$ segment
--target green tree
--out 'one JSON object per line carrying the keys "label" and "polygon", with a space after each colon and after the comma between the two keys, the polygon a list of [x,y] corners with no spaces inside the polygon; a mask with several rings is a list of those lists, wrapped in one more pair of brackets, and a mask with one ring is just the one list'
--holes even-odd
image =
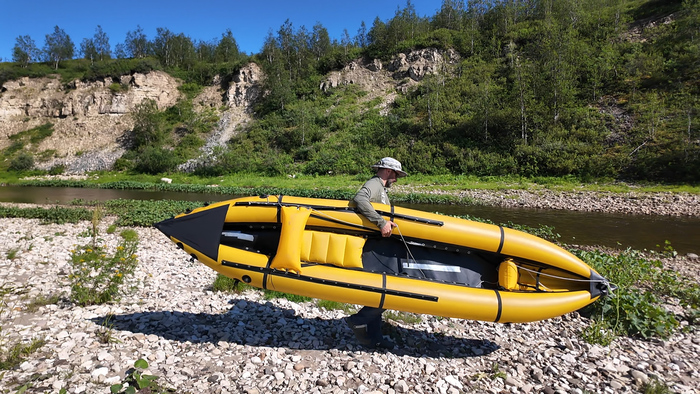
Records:
{"label": "green tree", "polygon": [[160,27],[156,29],[157,32],[152,44],[153,52],[163,65],[167,67],[175,66],[175,60],[174,49],[173,47],[175,34],[166,28]]}
{"label": "green tree", "polygon": [[[318,22],[313,28],[311,39],[310,47],[313,54],[317,62],[322,58],[326,56],[330,53],[331,49],[331,43],[328,31],[325,27]],[[343,35],[347,35],[347,30],[345,30]]]}
{"label": "green tree", "polygon": [[195,45],[196,57],[198,61],[208,63],[212,63],[216,61],[215,54],[217,45],[213,44],[215,43],[199,40]]}
{"label": "green tree", "polygon": [[134,150],[141,150],[146,147],[155,146],[159,146],[163,144],[167,136],[164,119],[162,113],[158,108],[154,100],[147,99],[143,101],[135,107],[132,116],[134,122],[134,126],[132,132],[132,138]]}
{"label": "green tree", "polygon": [[140,25],[137,25],[136,30],[127,32],[123,47],[120,48],[124,57],[135,58],[142,58],[148,56],[150,52],[149,48],[150,44]]}
{"label": "green tree", "polygon": [[215,51],[215,60],[218,62],[232,62],[238,60],[239,56],[239,48],[237,43],[230,29],[227,29],[225,33],[223,34],[221,39],[217,45]]}
{"label": "green tree", "polygon": [[355,44],[359,47],[365,49],[369,43],[368,31],[366,25],[364,21],[362,21],[360,27],[357,32],[357,34],[355,37]]}
{"label": "green tree", "polygon": [[22,67],[26,68],[29,64],[37,59],[39,55],[39,51],[33,39],[28,35],[16,37],[16,43],[13,49],[13,53],[12,57],[13,61],[19,63]]}
{"label": "green tree", "polygon": [[72,59],[75,51],[75,46],[70,37],[65,31],[57,26],[55,26],[53,34],[47,34],[45,40],[44,53],[47,61],[54,63],[54,69],[58,69],[59,61]]}
{"label": "green tree", "polygon": [[442,28],[451,29],[449,30],[459,31],[464,22],[463,21],[465,14],[465,8],[464,0],[443,0],[440,10],[434,17],[432,21],[433,26],[436,30]]}
{"label": "green tree", "polygon": [[103,61],[111,58],[111,48],[108,35],[102,29],[101,25],[97,25],[95,33],[93,37],[93,41],[94,45],[97,55],[99,61]]}
{"label": "green tree", "polygon": [[184,33],[178,33],[172,40],[173,54],[174,62],[173,66],[187,70],[191,70],[196,58],[196,54],[195,47],[190,37],[185,35]]}
{"label": "green tree", "polygon": [[91,65],[95,60],[99,56],[93,39],[84,38],[80,45],[80,53],[83,58],[91,61]]}

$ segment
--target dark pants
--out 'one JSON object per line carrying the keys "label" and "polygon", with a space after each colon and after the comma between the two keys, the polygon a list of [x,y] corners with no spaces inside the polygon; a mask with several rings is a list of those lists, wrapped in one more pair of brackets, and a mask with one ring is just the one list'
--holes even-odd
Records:
{"label": "dark pants", "polygon": [[366,330],[368,338],[374,340],[379,340],[382,336],[381,331],[382,319],[382,315],[385,309],[365,306],[355,314],[350,316],[349,318],[352,324],[356,326],[366,325]]}

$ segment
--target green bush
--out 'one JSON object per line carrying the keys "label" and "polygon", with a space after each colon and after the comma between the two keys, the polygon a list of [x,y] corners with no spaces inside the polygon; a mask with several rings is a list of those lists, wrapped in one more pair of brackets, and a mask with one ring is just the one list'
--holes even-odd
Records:
{"label": "green bush", "polygon": [[92,217],[92,211],[82,208],[68,208],[56,206],[47,209],[38,207],[32,208],[26,208],[8,207],[0,206],[0,217],[11,217],[35,219],[40,219],[44,223],[55,223],[59,224],[68,223],[76,223],[83,220],[90,220]]}
{"label": "green bush", "polygon": [[128,91],[129,86],[121,84],[121,83],[116,82],[111,84],[110,84],[109,88],[112,93],[120,93]]}
{"label": "green bush", "polygon": [[72,272],[69,276],[71,287],[71,299],[77,304],[81,306],[100,304],[116,301],[123,290],[121,286],[126,278],[134,274],[138,262],[136,253],[138,245],[138,236],[134,230],[125,230],[120,234],[122,238],[115,251],[110,251],[106,245],[99,245],[93,242],[87,245],[80,246],[76,249],[71,251],[71,259],[70,263]]}
{"label": "green bush", "polygon": [[179,160],[173,152],[167,149],[158,147],[147,147],[138,154],[134,167],[135,170],[142,173],[153,174],[163,173],[173,171],[179,163]]}
{"label": "green bush", "polygon": [[52,167],[51,167],[48,172],[49,175],[60,175],[64,173],[65,171],[65,166],[63,165],[56,165]]}
{"label": "green bush", "polygon": [[31,170],[34,166],[34,158],[32,154],[25,152],[21,152],[18,156],[11,160],[8,169],[11,171],[18,171],[16,172]]}
{"label": "green bush", "polygon": [[665,272],[660,261],[648,258],[640,252],[629,249],[614,256],[598,251],[573,251],[580,258],[618,287],[613,296],[594,303],[584,310],[593,318],[608,320],[608,324],[616,334],[646,338],[668,338],[679,324],[674,315],[662,307],[661,297],[680,297],[681,303],[690,304],[697,301],[698,285],[685,283],[678,277]]}

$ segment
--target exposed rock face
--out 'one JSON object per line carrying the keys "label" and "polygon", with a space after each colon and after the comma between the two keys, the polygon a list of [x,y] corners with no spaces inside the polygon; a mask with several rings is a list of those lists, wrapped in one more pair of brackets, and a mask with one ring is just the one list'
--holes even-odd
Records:
{"label": "exposed rock face", "polygon": [[[110,78],[93,82],[73,81],[65,85],[58,76],[32,79],[25,78],[5,83],[0,92],[0,150],[10,145],[10,136],[48,122],[53,124],[54,134],[32,149],[37,153],[52,151],[52,158],[36,166],[47,169],[57,165],[63,165],[68,173],[78,173],[111,168],[115,160],[123,154],[124,149],[119,142],[133,126],[130,114],[138,104],[147,99],[154,100],[161,110],[176,104],[181,97],[178,87],[182,84],[167,73],[157,71],[145,74],[124,75],[117,81]],[[219,86],[207,86],[194,101],[196,110],[215,109],[221,119],[217,128],[210,137],[203,154],[211,153],[213,147],[224,144],[240,127],[251,119],[252,104],[261,93],[260,82],[263,74],[258,65],[251,63],[239,71],[225,91]]]}
{"label": "exposed rock face", "polygon": [[361,59],[353,61],[340,71],[331,72],[320,87],[323,91],[345,85],[357,85],[363,90],[369,93],[364,99],[369,102],[377,97],[382,97],[383,101],[379,106],[385,114],[388,107],[395,100],[398,91],[404,93],[424,79],[426,75],[433,75],[447,72],[449,66],[455,64],[459,59],[459,55],[453,51],[442,52],[435,49],[423,49],[417,51],[413,51],[408,54],[399,54],[385,66],[380,59],[365,60]]}
{"label": "exposed rock face", "polygon": [[[147,99],[155,100],[159,109],[165,109],[175,104],[181,97],[178,87],[182,83],[164,72],[157,71],[144,74],[125,75],[117,80],[110,78],[91,82],[75,81],[66,83],[57,76],[31,79],[25,78],[5,83],[0,89],[0,150],[10,145],[10,136],[48,122],[53,124],[54,134],[31,149],[35,154],[44,156],[44,162],[37,164],[39,168],[48,169],[56,165],[63,165],[68,173],[80,173],[111,168],[115,160],[123,154],[124,148],[120,143],[126,133],[131,130],[133,121],[130,114],[138,104]],[[340,71],[331,72],[320,86],[323,90],[354,84],[367,93],[361,100],[370,101],[381,96],[380,110],[385,114],[399,92],[407,92],[427,75],[447,73],[458,57],[455,52],[442,52],[435,49],[425,49],[407,54],[401,54],[387,64],[378,59],[369,60],[357,59]],[[209,135],[201,157],[181,166],[180,170],[191,170],[199,163],[211,157],[214,147],[223,145],[252,119],[253,104],[262,94],[263,72],[257,64],[251,63],[239,71],[228,85],[222,88],[220,81],[215,81],[215,86],[206,87],[194,101],[196,110],[212,109],[221,117],[217,128]]]}
{"label": "exposed rock face", "polygon": [[[82,162],[82,170],[94,170],[108,168],[124,152],[118,141],[133,125],[129,113],[145,99],[153,99],[162,110],[173,105],[179,98],[178,83],[174,78],[163,72],[156,71],[146,74],[136,74],[122,77],[118,83],[109,78],[93,82],[73,81],[65,85],[58,77],[35,78],[25,78],[5,83],[0,96],[0,150],[10,144],[9,136],[48,122],[54,125],[54,134],[35,147],[36,152],[54,151],[54,158],[43,164],[46,168],[58,164],[67,165],[68,169],[75,167],[74,162]],[[94,157],[98,151],[101,157]]]}
{"label": "exposed rock face", "polygon": [[[252,106],[262,93],[261,83],[264,77],[262,71],[256,63],[250,63],[241,69],[234,77],[225,93],[226,110],[221,113],[219,122],[215,130],[208,139],[199,158],[186,162],[178,168],[182,171],[191,171],[208,159],[213,159],[214,148],[218,146],[224,146],[226,142],[246,125],[252,118]],[[218,106],[222,105],[219,99],[222,95],[218,87],[209,87],[198,97],[211,96],[219,98]]]}

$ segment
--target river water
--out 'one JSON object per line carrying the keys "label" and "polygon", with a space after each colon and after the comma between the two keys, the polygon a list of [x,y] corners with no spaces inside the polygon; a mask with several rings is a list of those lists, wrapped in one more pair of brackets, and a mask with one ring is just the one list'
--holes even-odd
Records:
{"label": "river water", "polygon": [[[542,225],[553,226],[555,232],[561,235],[559,241],[567,244],[607,246],[621,248],[660,250],[666,240],[679,253],[693,253],[700,254],[700,218],[645,215],[605,214],[606,213],[476,206],[423,204],[399,204],[403,207],[452,215],[470,215],[491,220],[498,224],[510,222],[535,227]],[[103,201],[115,199],[155,200],[160,199],[210,202],[239,197],[233,195],[147,191],[143,190],[119,190],[99,189],[2,186],[0,190],[0,202],[31,203],[37,204],[56,203],[66,203],[78,199],[89,201]]]}

